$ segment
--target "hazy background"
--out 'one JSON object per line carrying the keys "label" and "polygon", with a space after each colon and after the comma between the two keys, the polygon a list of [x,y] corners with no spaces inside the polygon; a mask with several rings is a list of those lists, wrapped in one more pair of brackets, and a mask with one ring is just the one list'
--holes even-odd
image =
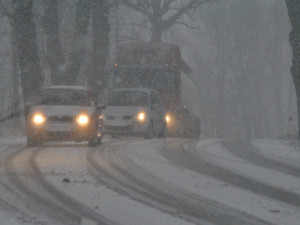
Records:
{"label": "hazy background", "polygon": [[[184,20],[185,24],[174,26],[168,33],[164,35],[162,41],[177,44],[181,49],[183,58],[193,71],[188,77],[183,75],[183,97],[185,104],[200,116],[203,130],[201,136],[205,138],[263,138],[288,137],[297,135],[296,97],[291,75],[289,70],[291,65],[291,49],[289,43],[289,33],[291,29],[284,0],[220,0],[204,5],[190,17],[185,16]],[[124,7],[120,7],[111,11],[110,54],[107,69],[112,65],[116,46],[121,43],[134,40],[150,41],[150,31],[145,26],[145,18],[140,14]],[[10,25],[6,16],[0,11],[0,115],[4,116],[10,112],[11,106],[13,73],[12,68],[12,49]],[[59,3],[61,38],[64,54],[67,55],[71,48],[71,41],[74,28],[74,21],[75,5],[73,0],[64,0]],[[42,70],[46,86],[49,81],[49,70],[45,58],[46,51],[44,30],[42,29],[41,20],[43,14],[42,5],[36,0],[34,11]],[[0,124],[0,134],[10,134],[25,127],[12,126],[11,120]],[[88,60],[85,60],[81,68],[79,84],[84,84]],[[91,51],[91,35],[87,34],[86,48],[84,55],[88,59]],[[22,108],[21,102],[18,107]]]}

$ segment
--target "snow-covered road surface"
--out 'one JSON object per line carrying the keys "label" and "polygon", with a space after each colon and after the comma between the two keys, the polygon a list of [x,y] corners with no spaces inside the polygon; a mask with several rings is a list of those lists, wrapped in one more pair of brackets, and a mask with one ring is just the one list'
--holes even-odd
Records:
{"label": "snow-covered road surface", "polygon": [[3,137],[0,141],[0,161],[1,165],[0,180],[0,225],[35,224],[68,224],[91,225],[99,224],[144,225],[163,224],[161,225],[218,224],[256,225],[263,224],[298,225],[300,220],[300,149],[296,142],[272,140],[257,140],[250,142],[227,142],[220,140],[204,140],[200,141],[184,139],[159,139],[145,140],[133,138],[105,139],[104,144],[94,148],[87,147],[86,143],[75,144],[71,142],[50,142],[41,147],[33,148],[26,148],[24,137],[15,140]]}

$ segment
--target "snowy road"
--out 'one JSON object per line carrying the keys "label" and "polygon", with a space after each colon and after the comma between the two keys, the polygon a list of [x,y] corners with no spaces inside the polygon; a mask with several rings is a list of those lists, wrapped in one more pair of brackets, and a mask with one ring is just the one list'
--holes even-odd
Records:
{"label": "snowy road", "polygon": [[93,225],[97,224],[144,225],[160,224],[165,225],[213,224],[220,225],[228,224],[247,225],[273,224],[298,225],[300,220],[300,147],[287,141],[265,140],[258,140],[250,142],[227,142],[220,140],[204,140],[200,141],[183,139],[162,139],[145,140],[132,138],[106,139],[103,145],[93,148],[87,147],[86,143],[48,143],[41,147],[33,148],[25,148],[25,139],[0,139],[0,161],[1,165],[0,178],[0,213],[1,225],[42,224],[65,224]]}

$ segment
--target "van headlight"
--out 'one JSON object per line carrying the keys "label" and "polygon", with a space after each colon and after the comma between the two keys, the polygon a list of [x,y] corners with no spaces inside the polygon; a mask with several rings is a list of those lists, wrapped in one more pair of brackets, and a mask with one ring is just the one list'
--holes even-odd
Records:
{"label": "van headlight", "polygon": [[40,125],[44,123],[46,119],[44,118],[46,117],[41,114],[35,114],[32,119],[32,122],[36,125]]}
{"label": "van headlight", "polygon": [[146,114],[143,112],[139,112],[141,113],[137,114],[137,117],[138,121],[143,122],[144,122],[146,118]]}
{"label": "van headlight", "polygon": [[89,117],[86,115],[79,115],[78,117],[77,115],[76,122],[77,124],[82,125],[87,125],[89,122]]}

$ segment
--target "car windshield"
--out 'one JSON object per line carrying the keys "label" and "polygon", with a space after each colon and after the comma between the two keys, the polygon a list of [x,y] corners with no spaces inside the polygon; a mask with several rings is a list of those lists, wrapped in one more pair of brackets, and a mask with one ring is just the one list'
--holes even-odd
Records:
{"label": "car windshield", "polygon": [[63,90],[59,89],[47,89],[49,90],[44,90],[41,95],[36,104],[41,105],[58,105],[79,106],[90,106],[91,102],[89,98],[88,92],[84,90],[80,90],[64,89]]}
{"label": "car windshield", "polygon": [[106,100],[106,105],[109,106],[148,106],[149,104],[149,97],[147,93],[146,92],[138,91],[114,91],[110,93],[109,93]]}

